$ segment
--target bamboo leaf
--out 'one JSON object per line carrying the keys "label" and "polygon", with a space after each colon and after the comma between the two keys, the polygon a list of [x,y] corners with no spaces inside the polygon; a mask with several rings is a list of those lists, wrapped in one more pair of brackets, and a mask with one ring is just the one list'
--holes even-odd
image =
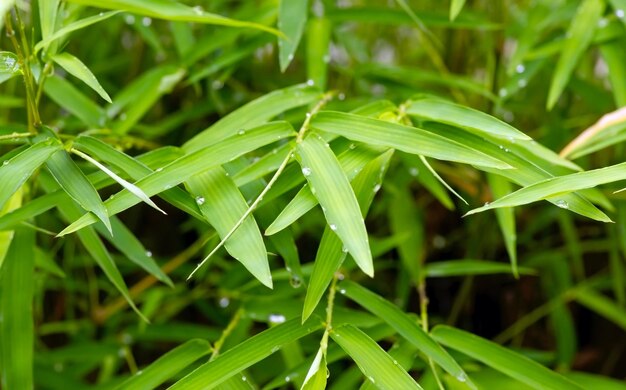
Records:
{"label": "bamboo leaf", "polygon": [[352,325],[347,324],[336,328],[330,333],[333,340],[343,348],[346,352],[357,364],[364,375],[380,389],[422,389],[401,366],[392,358],[373,340],[366,334]]}
{"label": "bamboo leaf", "polygon": [[20,153],[9,159],[3,161],[2,165],[0,165],[0,208],[2,208],[9,199],[33,173],[34,171],[54,154],[62,149],[60,143],[54,140],[45,140],[36,143]]}
{"label": "bamboo leaf", "polygon": [[117,387],[117,389],[126,389],[133,390],[157,388],[165,382],[171,379],[180,371],[199,359],[207,355],[211,352],[211,346],[207,341],[199,339],[192,339],[164,354],[147,367],[141,370]]}
{"label": "bamboo leaf", "polygon": [[[341,240],[330,228],[326,226],[317,252],[305,298],[302,315],[303,321],[309,318],[317,306],[328,286],[347,255]],[[380,187],[394,150],[389,150],[373,160],[364,167],[354,179],[351,184],[360,206],[361,214],[365,217],[376,194],[375,190]]]}
{"label": "bamboo leaf", "polygon": [[284,37],[280,37],[278,41],[279,53],[279,60],[281,71],[284,72],[289,65],[293,58],[303,33],[307,18],[308,8],[308,0],[281,0],[279,4],[278,25],[279,30],[284,34]]}
{"label": "bamboo leaf", "polygon": [[326,89],[328,70],[330,59],[329,51],[332,32],[332,24],[329,19],[322,17],[315,17],[309,21],[307,28],[306,45],[306,67],[308,80],[313,81],[314,85],[321,89]]}
{"label": "bamboo leaf", "polygon": [[188,153],[193,152],[203,147],[207,147],[231,136],[234,136],[260,125],[284,111],[311,103],[319,98],[322,95],[318,89],[305,85],[297,85],[288,88],[272,92],[261,97],[245,105],[226,116],[207,129],[201,132],[188,141],[183,145],[183,149]]}
{"label": "bamboo leaf", "polygon": [[[496,217],[505,242],[505,246],[509,257],[513,274],[516,278],[518,277],[517,254],[516,245],[517,239],[514,210],[510,208],[501,208],[496,210]],[[490,174],[487,177],[494,197],[498,198],[506,195],[512,192],[512,187],[510,182],[501,176]]]}
{"label": "bamboo leaf", "polygon": [[[135,183],[147,196],[152,196],[178,185],[194,175],[220,165],[267,144],[295,135],[293,128],[287,122],[272,122],[249,131],[245,136],[233,137],[218,144],[198,150],[181,157]],[[137,203],[138,199],[128,191],[124,190],[105,202],[109,214],[114,215],[131,207]],[[59,236],[71,233],[96,222],[95,218],[89,214],[85,214],[61,232]]]}
{"label": "bamboo leaf", "polygon": [[[16,209],[20,209],[22,205],[23,196],[23,192],[21,188],[18,188],[18,190],[14,192],[7,202],[5,202],[4,206],[0,208],[0,216],[4,216]],[[0,269],[1,270],[15,233],[12,229],[8,231],[0,231]]]}
{"label": "bamboo leaf", "polygon": [[576,291],[574,296],[577,301],[583,305],[611,321],[623,329],[626,329],[626,310],[621,306],[610,299],[598,293],[589,287],[584,289],[580,289]]}
{"label": "bamboo leaf", "polygon": [[410,102],[407,108],[406,112],[410,115],[416,116],[428,120],[444,123],[462,128],[480,135],[483,134],[506,139],[527,140],[532,139],[525,134],[506,123],[496,118],[482,112],[466,107],[454,104],[441,99],[426,98]]}
{"label": "bamboo leaf", "polygon": [[[186,181],[189,191],[195,198],[200,210],[207,220],[216,230],[222,239],[226,236],[248,209],[248,205],[242,194],[223,168],[217,167],[193,176]],[[273,286],[265,245],[258,226],[253,216],[249,215],[225,243],[226,250],[236,259],[244,265],[258,280],[269,288]]]}
{"label": "bamboo leaf", "polygon": [[61,107],[77,117],[86,125],[93,128],[100,128],[106,125],[106,121],[104,111],[97,105],[83,94],[67,81],[56,75],[47,78],[44,87],[44,92],[55,102]]}
{"label": "bamboo leaf", "polygon": [[576,15],[572,21],[566,35],[566,39],[561,53],[551,82],[547,103],[547,108],[552,109],[565,88],[581,56],[588,48],[593,38],[596,27],[605,7],[604,1],[590,0],[584,0],[579,7]]}
{"label": "bamboo leaf", "polygon": [[571,192],[593,187],[602,184],[609,183],[626,179],[625,163],[621,163],[613,166],[551,178],[529,185],[499,199],[482,207],[470,211],[465,215],[470,215],[487,210],[502,207],[512,207],[526,204],[549,198],[553,198],[556,205],[565,209],[569,208],[569,204],[562,196]]}
{"label": "bamboo leaf", "polygon": [[327,369],[326,357],[324,356],[324,352],[321,347],[320,347],[307,373],[302,386],[300,390],[323,390],[326,388],[327,380]]}
{"label": "bamboo leaf", "polygon": [[68,72],[82,81],[99,94],[107,102],[111,103],[111,99],[107,93],[102,87],[92,72],[88,69],[84,63],[74,56],[68,53],[61,53],[53,56],[52,59],[55,62]]}
{"label": "bamboo leaf", "polygon": [[438,325],[430,332],[433,338],[444,345],[459,351],[499,371],[535,388],[560,389],[581,389],[578,385],[559,374],[526,357],[499,345],[468,332],[444,325]]}
{"label": "bamboo leaf", "polygon": [[[481,260],[464,259],[460,260],[452,260],[432,262],[425,265],[426,277],[444,277],[493,274],[502,273],[510,273],[511,269],[510,265],[502,263]],[[525,267],[519,267],[517,270],[519,274],[524,274],[529,275],[536,274],[535,270]]]}
{"label": "bamboo leaf", "polygon": [[201,7],[191,7],[175,1],[169,0],[108,0],[105,2],[98,0],[68,0],[71,2],[83,5],[129,12],[166,20],[209,24],[233,27],[241,27],[257,29],[275,34],[280,35],[278,31],[270,27],[255,23],[237,20],[204,11]]}
{"label": "bamboo leaf", "polygon": [[310,134],[297,144],[297,155],[302,168],[302,172],[324,211],[329,226],[339,237],[360,268],[369,276],[373,276],[374,271],[367,233],[361,214],[358,202],[347,178],[342,170],[337,158],[326,143],[318,134]]}
{"label": "bamboo leaf", "polygon": [[[119,13],[121,11],[111,11],[109,12],[102,13],[73,22],[48,35],[44,34],[43,39],[36,44],[34,48],[34,54],[38,53],[42,49],[47,48],[51,43],[58,39],[63,37],[72,32],[82,29],[91,25],[107,19]],[[42,21],[44,19],[43,14],[41,14]],[[49,17],[45,20],[52,20]],[[42,3],[49,3],[45,1]]]}
{"label": "bamboo leaf", "polygon": [[450,10],[450,21],[454,21],[462,9],[465,3],[465,0],[453,0],[451,1]]}
{"label": "bamboo leaf", "polygon": [[324,111],[315,115],[311,121],[311,127],[324,131],[340,135],[353,140],[397,149],[409,153],[422,155],[433,158],[501,169],[511,168],[508,164],[434,133],[421,129],[364,117],[358,115],[328,111]]}
{"label": "bamboo leaf", "polygon": [[33,313],[35,234],[31,229],[17,229],[10,246],[3,266],[0,270],[0,330],[0,359],[2,363],[0,367],[2,388],[10,389],[30,389],[34,388],[33,381],[34,318]]}
{"label": "bamboo leaf", "polygon": [[285,345],[301,338],[321,328],[321,324],[314,324],[309,323],[301,325],[297,319],[292,319],[262,332],[240,343],[209,362],[202,365],[169,388],[175,390],[194,388],[212,389],[238,373],[276,352]]}
{"label": "bamboo leaf", "polygon": [[417,322],[406,314],[399,308],[376,294],[353,282],[342,282],[338,287],[338,291],[365,308],[372,313],[386,322],[392,327],[401,335],[418,348],[426,355],[437,363],[445,370],[461,382],[469,381],[467,375],[455,360],[435,341],[425,332]]}

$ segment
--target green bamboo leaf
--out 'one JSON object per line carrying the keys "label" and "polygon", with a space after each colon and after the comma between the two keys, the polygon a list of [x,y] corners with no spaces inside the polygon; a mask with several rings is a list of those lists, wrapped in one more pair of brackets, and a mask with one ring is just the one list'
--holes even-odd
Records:
{"label": "green bamboo leaf", "polygon": [[111,233],[111,226],[108,213],[106,208],[103,204],[99,194],[80,169],[72,160],[69,154],[64,150],[59,150],[50,156],[46,162],[46,166],[61,188],[76,202],[83,208],[88,211],[93,213],[107,228]]}
{"label": "green bamboo leaf", "polygon": [[211,352],[211,346],[207,341],[199,339],[192,339],[164,354],[148,366],[137,372],[131,377],[116,388],[121,389],[137,390],[142,389],[152,389],[157,388],[168,380],[172,379],[180,371],[199,359],[207,355]]}
{"label": "green bamboo leaf", "polygon": [[[480,260],[463,259],[461,260],[452,260],[432,262],[425,265],[425,272],[427,277],[448,277],[455,276],[484,275],[502,273],[511,273],[511,266],[503,263]],[[535,270],[525,267],[519,267],[517,270],[519,274],[531,275],[536,274]]]}
{"label": "green bamboo leaf", "polygon": [[[294,135],[295,133],[291,125],[285,122],[272,122],[247,132],[245,136],[232,137],[218,144],[198,150],[181,157],[135,183],[147,196],[152,196],[178,185],[193,176],[206,170],[223,164],[244,154],[268,144]],[[109,215],[114,215],[131,207],[137,203],[138,199],[128,191],[124,190],[105,202]],[[61,232],[59,236],[71,233],[95,222],[95,218],[89,214],[85,214]]]}
{"label": "green bamboo leaf", "polygon": [[308,10],[308,0],[281,0],[279,4],[278,23],[278,28],[285,36],[278,38],[279,60],[281,71],[284,72],[289,65],[293,58],[303,33],[307,18]]}
{"label": "green bamboo leaf", "polygon": [[353,282],[342,282],[338,287],[338,291],[365,308],[392,326],[396,331],[438,364],[446,371],[456,378],[461,382],[465,382],[472,387],[473,385],[468,380],[467,375],[455,360],[435,341],[426,333],[418,323],[399,308],[376,294]]}
{"label": "green bamboo leaf", "polygon": [[[289,226],[317,205],[318,201],[311,191],[309,186],[305,185],[288,204],[283,209],[279,215],[265,231],[265,235],[273,235]],[[380,154],[380,150],[375,149],[367,146],[358,146],[351,144],[346,151],[337,156],[339,162],[349,181],[353,180],[366,164],[374,159]]]}
{"label": "green bamboo leaf", "polygon": [[2,387],[8,389],[33,389],[33,369],[34,327],[33,307],[34,279],[35,235],[32,229],[17,229],[12,241],[3,266],[0,270],[0,322],[0,359],[2,363],[0,367]]}
{"label": "green bamboo leaf", "polygon": [[[91,25],[107,19],[121,12],[119,11],[111,11],[108,12],[97,14],[93,16],[78,20],[67,25],[48,35],[42,33],[43,39],[36,44],[34,48],[34,53],[37,54],[40,50],[48,47],[51,43],[60,38],[61,38],[74,31],[82,29]],[[43,13],[39,13],[43,23],[44,17]],[[46,21],[51,20],[55,20],[48,17],[45,17]],[[49,3],[45,1],[42,3]]]}
{"label": "green bamboo leaf", "polygon": [[48,1],[38,1],[39,9],[39,19],[42,37],[46,38],[50,36],[54,33],[55,27],[57,20],[57,16],[59,8],[60,0],[50,0]]}
{"label": "green bamboo leaf", "polygon": [[609,183],[626,179],[626,163],[621,163],[613,166],[551,178],[529,185],[499,199],[482,207],[470,211],[465,215],[470,215],[487,210],[502,207],[512,207],[530,203],[548,198],[559,199],[554,201],[557,206],[566,209],[570,207],[567,201],[563,199],[563,195],[571,192],[594,187],[598,185]]}
{"label": "green bamboo leaf", "polygon": [[465,0],[452,0],[450,6],[450,21],[454,21],[462,9],[465,3]]}
{"label": "green bamboo leaf", "polygon": [[302,168],[302,172],[307,180],[324,211],[329,226],[339,237],[360,268],[369,276],[373,276],[374,271],[367,233],[361,214],[358,202],[347,178],[342,170],[336,157],[324,140],[318,134],[310,134],[297,144],[297,155]]}
{"label": "green bamboo leaf", "polygon": [[[23,192],[21,188],[18,188],[18,190],[14,192],[8,200],[0,210],[0,216],[4,216],[8,214],[12,211],[16,209],[20,209],[22,205],[23,196]],[[11,244],[15,232],[12,230],[7,231],[0,231],[0,271],[1,269]]]}
{"label": "green bamboo leaf", "polygon": [[583,372],[578,372],[572,371],[570,372],[564,373],[564,376],[574,382],[579,384],[583,387],[589,389],[616,390],[626,390],[626,384],[622,381],[604,376],[591,374]]}
{"label": "green bamboo leaf", "polygon": [[320,98],[321,94],[318,89],[305,85],[298,85],[284,89],[272,92],[261,97],[245,105],[226,116],[207,129],[201,132],[188,141],[183,145],[183,149],[188,153],[193,152],[203,147],[207,147],[223,140],[229,137],[244,133],[251,129],[264,123],[279,114],[290,109],[308,104]]}
{"label": "green bamboo leaf", "polygon": [[324,352],[321,347],[320,347],[308,371],[301,387],[301,390],[323,390],[326,388],[328,371],[326,359]]}
{"label": "green bamboo leaf", "polygon": [[76,57],[68,53],[61,53],[53,56],[52,59],[55,62],[69,73],[82,81],[99,94],[107,102],[111,103],[111,99],[107,93],[102,87],[93,73],[89,70],[85,64]]}
{"label": "green bamboo leaf", "polygon": [[422,155],[433,158],[501,169],[509,169],[509,165],[497,159],[431,132],[421,129],[364,117],[358,115],[328,111],[324,111],[315,115],[311,121],[311,127],[324,131],[340,135],[353,140],[397,149],[409,153]]}
{"label": "green bamboo leaf", "polygon": [[[302,313],[303,322],[310,317],[317,306],[331,281],[347,255],[341,240],[330,228],[326,226],[317,252],[307,290]],[[380,188],[390,160],[394,152],[389,150],[367,164],[354,179],[351,184],[358,201],[362,215],[365,216],[376,194],[376,190]]]}
{"label": "green bamboo leaf", "polygon": [[169,388],[173,390],[188,389],[213,389],[231,377],[276,352],[285,345],[301,338],[321,328],[321,323],[317,324],[308,323],[301,325],[297,319],[292,319],[262,332],[240,343],[209,362],[202,365]]}
{"label": "green bamboo leaf", "polygon": [[[200,210],[207,220],[216,230],[222,239],[226,236],[248,209],[248,204],[242,194],[223,168],[213,168],[191,177],[186,182],[189,191],[195,198]],[[236,259],[240,262],[262,283],[271,289],[273,285],[268,261],[267,252],[260,230],[253,216],[249,215],[225,243],[226,250]]]}
{"label": "green bamboo leaf", "polygon": [[309,21],[307,28],[306,45],[306,62],[307,78],[313,82],[317,87],[323,90],[326,89],[329,61],[330,57],[329,53],[332,30],[332,24],[329,19],[322,17],[315,17]]}
{"label": "green bamboo leaf", "polygon": [[[517,278],[518,276],[517,255],[516,244],[517,240],[514,209],[510,208],[501,208],[496,210],[496,217],[504,239],[505,245],[510,261],[513,275]],[[488,174],[487,178],[494,198],[499,198],[512,192],[512,185],[508,180],[500,176],[492,174]]]}
{"label": "green bamboo leaf", "polygon": [[9,199],[33,173],[34,171],[54,154],[62,149],[60,143],[54,140],[45,140],[36,143],[25,150],[9,159],[5,160],[0,167],[0,208],[2,208]]}
{"label": "green bamboo leaf", "polygon": [[110,177],[123,187],[136,196],[141,200],[150,206],[164,214],[167,214],[154,203],[143,191],[133,184],[125,180],[113,172],[105,166],[94,159],[88,155],[76,149],[72,149],[71,151],[89,162],[94,165],[99,169]]}
{"label": "green bamboo leaf", "polygon": [[392,358],[373,340],[366,334],[352,325],[347,324],[339,327],[334,328],[330,334],[333,340],[343,348],[346,352],[357,364],[363,374],[380,389],[422,389],[401,366]]}
{"label": "green bamboo leaf", "polygon": [[44,92],[55,102],[61,107],[77,117],[85,124],[93,128],[101,128],[105,126],[106,122],[104,111],[97,105],[83,94],[66,80],[56,75],[47,78],[44,87]]}
{"label": "green bamboo leaf", "polygon": [[626,329],[626,310],[612,300],[598,293],[590,288],[576,290],[574,297],[578,302],[616,324],[623,329]]}
{"label": "green bamboo leaf", "polygon": [[17,55],[11,52],[5,51],[0,51],[0,83],[1,83],[13,77],[21,74],[22,72]]}
{"label": "green bamboo leaf", "polygon": [[[16,209],[1,216],[0,217],[0,231],[12,230],[14,228],[19,224],[25,221],[43,213],[55,207],[56,203],[66,195],[63,191],[59,191],[55,193],[43,195],[36,198]],[[6,208],[8,203],[4,204]]]}
{"label": "green bamboo leaf", "polygon": [[[93,137],[81,135],[74,141],[73,146],[90,154],[122,171],[127,173],[129,177],[136,181],[141,179],[149,175],[154,172],[147,164],[158,166],[157,171],[164,165],[183,155],[179,149],[170,147],[162,148],[154,150],[144,155],[140,156],[136,159]],[[199,210],[197,205],[188,193],[178,187],[173,187],[166,191],[159,193],[158,196],[174,206],[200,220],[204,219]],[[159,157],[158,154],[163,154],[163,160]]]}
{"label": "green bamboo leaf", "polygon": [[506,139],[525,140],[531,140],[531,138],[525,134],[506,123],[496,118],[482,112],[466,107],[454,104],[441,99],[426,98],[410,102],[405,111],[410,115],[437,122],[444,123],[462,128],[480,135],[484,134]]}
{"label": "green bamboo leaf", "polygon": [[547,101],[547,108],[552,109],[565,88],[581,56],[588,48],[593,38],[596,26],[603,13],[605,6],[604,1],[590,0],[585,0],[579,7],[576,15],[569,26],[566,37],[551,83]]}
{"label": "green bamboo leaf", "polygon": [[444,345],[459,351],[499,371],[535,388],[548,389],[582,389],[578,385],[559,374],[526,357],[490,341],[468,332],[444,325],[438,325],[430,332],[433,338]]}
{"label": "green bamboo leaf", "polygon": [[[623,40],[616,39],[603,44],[600,47],[600,53],[606,62],[609,69],[608,75],[612,86],[612,90],[615,102],[617,107],[622,107],[626,106],[626,89],[619,87],[622,85],[626,85],[626,68],[624,65],[626,62],[626,54],[623,49]],[[622,13],[626,8],[626,0],[623,0],[624,6],[623,4]],[[622,21],[626,21],[626,17],[622,17]]]}
{"label": "green bamboo leaf", "polygon": [[129,12],[144,15],[149,17],[167,20],[176,21],[200,23],[234,27],[239,27],[252,28],[280,35],[278,31],[270,27],[255,23],[237,20],[204,11],[201,7],[191,7],[175,1],[169,0],[109,0],[105,1],[95,0],[68,0],[71,2],[83,5]]}

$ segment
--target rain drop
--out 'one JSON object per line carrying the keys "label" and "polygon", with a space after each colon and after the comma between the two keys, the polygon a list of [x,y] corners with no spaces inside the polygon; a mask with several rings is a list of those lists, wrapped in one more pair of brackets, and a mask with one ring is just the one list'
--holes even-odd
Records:
{"label": "rain drop", "polygon": [[214,80],[211,84],[212,89],[214,90],[218,90],[222,88],[223,88],[224,84],[221,80]]}
{"label": "rain drop", "polygon": [[337,230],[337,226],[334,224],[330,224],[330,226],[329,226],[332,231],[336,231]]}
{"label": "rain drop", "polygon": [[238,132],[238,135],[243,135],[245,134],[245,130],[244,129],[240,129]]}
{"label": "rain drop", "polygon": [[339,93],[338,95],[338,99],[341,101],[345,100],[346,97],[344,93]]}
{"label": "rain drop", "polygon": [[411,167],[409,170],[409,174],[414,177],[417,177],[419,174],[419,169],[415,167]]}
{"label": "rain drop", "polygon": [[290,382],[291,380],[292,379],[288,376],[287,376],[284,378],[285,382]]}
{"label": "rain drop", "polygon": [[349,149],[354,150],[356,148],[356,144],[352,143],[349,145]]}
{"label": "rain drop", "polygon": [[346,292],[346,290],[345,289],[341,289],[339,290],[340,294],[344,295]]}
{"label": "rain drop", "polygon": [[202,15],[204,12],[203,8],[200,6],[194,6],[193,9],[194,12],[199,15]]}
{"label": "rain drop", "polygon": [[201,196],[197,196],[195,199],[196,203],[199,205],[201,205],[205,203],[205,198]]}
{"label": "rain drop", "polygon": [[243,382],[244,380],[244,382],[247,381],[247,378],[244,374],[241,378]]}
{"label": "rain drop", "polygon": [[289,281],[290,285],[294,288],[298,288],[302,285],[302,281],[300,277],[294,275],[294,276],[291,277]]}
{"label": "rain drop", "polygon": [[292,61],[294,57],[294,56],[293,54],[289,54],[288,57],[288,61]]}
{"label": "rain drop", "polygon": [[523,73],[525,70],[525,66],[522,64],[520,64],[516,66],[516,72],[519,73]]}
{"label": "rain drop", "polygon": [[148,250],[148,251],[145,252],[145,253],[147,257],[151,257],[153,256],[152,252]]}
{"label": "rain drop", "polygon": [[314,85],[314,81],[312,79],[308,79],[310,80],[307,80],[306,84],[309,86],[313,86]]}
{"label": "rain drop", "polygon": [[462,382],[466,382],[467,380],[467,376],[463,373],[459,374],[456,378],[458,381]]}
{"label": "rain drop", "polygon": [[5,166],[9,164],[9,160],[5,160],[3,163],[3,166]]}
{"label": "rain drop", "polygon": [[522,88],[526,87],[527,83],[527,80],[525,79],[520,79],[517,84],[518,84],[518,87]]}
{"label": "rain drop", "polygon": [[303,167],[302,170],[303,175],[306,176],[310,176],[312,172],[310,168],[306,167]]}
{"label": "rain drop", "polygon": [[507,96],[508,93],[506,89],[504,88],[503,88],[499,90],[499,96],[503,98]]}
{"label": "rain drop", "polygon": [[342,248],[342,252],[344,253],[348,253],[348,248],[344,246]]}
{"label": "rain drop", "polygon": [[281,314],[270,314],[268,318],[268,321],[271,323],[277,324],[284,323],[286,320],[285,316]]}
{"label": "rain drop", "polygon": [[623,11],[625,10],[619,9],[615,11],[615,16],[616,14],[617,18],[623,19],[625,16],[625,12]]}
{"label": "rain drop", "polygon": [[154,171],[156,172],[160,172],[164,169],[161,167],[159,168],[158,168]]}
{"label": "rain drop", "polygon": [[151,25],[152,21],[152,19],[148,17],[144,17],[143,19],[142,17],[142,25],[147,27]]}
{"label": "rain drop", "polygon": [[556,203],[557,206],[564,209],[568,209],[569,207],[569,205],[567,201],[563,200],[558,200]]}
{"label": "rain drop", "polygon": [[229,306],[230,304],[230,299],[227,297],[221,297],[218,302],[218,304],[221,308],[225,308]]}

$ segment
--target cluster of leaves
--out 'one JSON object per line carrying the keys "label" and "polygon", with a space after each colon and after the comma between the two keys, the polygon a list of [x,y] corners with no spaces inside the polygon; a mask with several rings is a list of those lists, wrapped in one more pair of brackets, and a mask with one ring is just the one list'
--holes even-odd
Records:
{"label": "cluster of leaves", "polygon": [[[626,388],[620,381],[579,371],[581,351],[575,310],[584,307],[611,322],[617,339],[626,327],[626,208],[615,182],[625,179],[622,142],[626,135],[626,101],[626,0],[503,2],[414,2],[304,0],[212,1],[193,6],[170,0],[20,0],[0,3],[5,38],[0,39],[0,367],[3,389],[103,388],[145,389],[168,385],[175,389],[303,388],[463,389],[522,388]],[[523,287],[540,287],[506,320],[474,310],[478,277],[498,283],[514,280],[514,293],[523,297]],[[624,343],[599,346],[605,374],[623,362]],[[514,207],[542,200],[546,203],[516,215]],[[471,325],[494,322],[497,336]],[[603,117],[558,154],[558,150],[599,117]],[[455,297],[440,287],[453,286]]]}

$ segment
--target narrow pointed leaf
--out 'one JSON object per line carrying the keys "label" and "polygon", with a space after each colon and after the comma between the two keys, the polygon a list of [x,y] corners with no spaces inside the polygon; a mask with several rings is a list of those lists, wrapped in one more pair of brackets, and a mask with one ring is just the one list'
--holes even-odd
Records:
{"label": "narrow pointed leaf", "polygon": [[327,380],[327,367],[326,358],[324,352],[321,347],[320,347],[309,369],[302,385],[301,390],[323,390],[326,388]]}
{"label": "narrow pointed leaf", "polygon": [[407,108],[407,113],[421,118],[460,127],[481,135],[481,133],[503,138],[509,138],[521,140],[530,140],[530,137],[506,123],[485,113],[440,99],[425,98],[411,102]]}
{"label": "narrow pointed leaf", "polygon": [[[293,127],[285,122],[273,122],[259,127],[246,133],[245,137],[233,137],[220,143],[183,156],[135,183],[147,196],[152,196],[180,184],[189,178],[210,168],[218,166],[269,143],[294,135]],[[137,203],[138,199],[128,191],[124,190],[105,202],[109,214],[114,215],[131,207]],[[86,214],[61,232],[60,236],[70,233],[96,222],[95,218],[90,214]]]}
{"label": "narrow pointed leaf", "polygon": [[553,75],[548,96],[547,105],[548,109],[552,109],[565,88],[581,56],[587,49],[593,38],[596,27],[605,7],[605,2],[596,0],[584,0],[579,7],[576,15],[571,23],[567,33],[565,42]]}
{"label": "narrow pointed leaf", "polygon": [[[248,205],[242,194],[223,168],[217,167],[191,177],[186,182],[189,191],[195,198],[200,210],[207,220],[216,230],[222,239],[226,236],[248,209]],[[259,281],[268,287],[272,289],[272,281],[267,254],[263,238],[254,217],[250,214],[225,243],[225,248],[231,255],[245,266]]]}
{"label": "narrow pointed leaf", "polygon": [[322,138],[315,134],[310,134],[297,144],[297,152],[302,171],[315,195],[323,209],[329,226],[339,237],[364,273],[373,277],[374,271],[367,233],[357,200],[347,178],[342,170],[337,158]]}
{"label": "narrow pointed leaf", "polygon": [[405,338],[438,364],[446,371],[455,377],[462,381],[467,381],[467,376],[463,370],[455,360],[434,340],[422,328],[415,320],[410,317],[399,308],[376,294],[353,282],[343,282],[337,287],[341,294],[345,295],[365,308],[372,313],[386,322]]}
{"label": "narrow pointed leaf", "polygon": [[7,253],[4,266],[0,269],[0,330],[0,360],[2,364],[0,368],[2,388],[11,389],[33,389],[33,370],[34,328],[33,305],[34,280],[35,234],[31,229],[18,229]]}
{"label": "narrow pointed leaf", "polygon": [[363,374],[380,389],[422,389],[410,375],[373,340],[366,334],[352,325],[347,324],[334,329],[330,334],[333,340],[343,348],[346,352],[357,364]]}
{"label": "narrow pointed leaf", "polygon": [[27,149],[13,157],[4,161],[0,167],[0,208],[2,208],[8,200],[33,173],[41,165],[53,154],[62,149],[60,143],[54,140],[41,141],[31,146]]}
{"label": "narrow pointed leaf", "polygon": [[140,389],[152,389],[157,388],[165,382],[171,379],[180,371],[199,359],[207,355],[211,352],[211,346],[207,341],[199,339],[193,339],[171,350],[160,357],[147,367],[141,370],[117,387],[117,389],[139,390]]}
{"label": "narrow pointed leaf", "polygon": [[56,75],[47,78],[44,87],[44,92],[55,102],[61,107],[77,117],[85,124],[93,128],[101,128],[106,124],[104,111],[99,106],[84,95],[74,86],[64,79]]}
{"label": "narrow pointed leaf", "polygon": [[93,16],[78,20],[67,25],[59,29],[52,34],[48,36],[44,36],[42,40],[37,43],[34,48],[34,52],[35,54],[47,46],[54,41],[72,32],[89,26],[109,18],[119,13],[121,11],[111,11],[109,12],[97,14]]}
{"label": "narrow pointed leaf", "polygon": [[301,325],[298,319],[293,319],[266,330],[244,341],[220,355],[213,360],[202,365],[169,388],[173,390],[202,388],[208,390],[216,387],[238,373],[276,352],[285,345],[301,338],[321,328],[321,323],[317,324],[308,323]]}
{"label": "narrow pointed leaf", "polygon": [[253,101],[234,111],[194,137],[183,145],[183,149],[188,153],[198,150],[198,149],[212,145],[230,136],[238,135],[242,130],[246,132],[251,129],[262,124],[283,112],[293,108],[309,104],[322,96],[318,89],[305,85],[297,85],[291,87],[269,93]]}
{"label": "narrow pointed leaf", "polygon": [[438,325],[431,332],[432,337],[444,345],[459,351],[499,371],[533,387],[544,389],[582,389],[578,385],[559,374],[526,357],[490,341],[468,332],[444,325]]}
{"label": "narrow pointed leaf", "polygon": [[453,22],[461,11],[465,3],[465,0],[453,0],[451,1],[450,10],[450,20]]}
{"label": "narrow pointed leaf", "polygon": [[103,204],[99,194],[80,169],[72,160],[68,153],[64,150],[60,150],[53,154],[46,162],[46,166],[61,188],[75,201],[86,210],[92,212],[111,232],[111,226],[108,213],[106,208]]}
{"label": "narrow pointed leaf", "polygon": [[[334,275],[345,259],[347,255],[341,240],[330,228],[326,225],[315,259],[304,302],[302,316],[303,321],[307,320],[319,303],[324,293],[333,279]],[[381,184],[394,151],[389,150],[366,165],[351,183],[353,189],[359,203],[362,216],[366,215],[376,194],[376,190]]]}
{"label": "narrow pointed leaf", "polygon": [[279,5],[278,22],[278,27],[285,37],[280,37],[278,45],[279,49],[279,60],[281,71],[284,72],[289,65],[293,58],[303,33],[307,18],[309,0],[281,0]]}
{"label": "narrow pointed leaf", "polygon": [[[504,240],[506,249],[510,260],[513,276],[518,277],[517,252],[516,244],[517,240],[514,209],[510,208],[500,208],[495,210],[497,220]],[[500,176],[488,174],[487,178],[494,198],[498,198],[506,195],[512,192],[512,185],[508,180]]]}
{"label": "narrow pointed leaf", "polygon": [[512,207],[526,204],[549,198],[562,197],[557,200],[553,199],[558,206],[564,208],[569,208],[569,204],[564,200],[562,196],[571,192],[594,187],[598,185],[614,182],[626,179],[626,163],[623,163],[603,168],[556,177],[544,180],[520,189],[489,204],[479,208],[469,211],[467,215],[473,214],[487,210],[502,207]]}
{"label": "narrow pointed leaf", "polygon": [[236,20],[212,13],[206,12],[200,8],[190,7],[181,3],[171,0],[108,0],[104,2],[99,0],[70,0],[70,2],[85,5],[102,8],[118,10],[135,13],[155,18],[167,20],[209,24],[234,27],[244,27],[257,29],[279,35],[278,31],[270,27],[251,22]]}
{"label": "narrow pointed leaf", "polygon": [[323,90],[327,88],[328,71],[330,59],[330,44],[333,30],[331,21],[327,18],[323,17],[316,17],[311,19],[307,25],[306,44],[306,63],[307,79],[312,81],[314,85]]}
{"label": "narrow pointed leaf", "polygon": [[311,122],[311,127],[324,131],[340,135],[353,140],[397,149],[409,153],[422,155],[438,159],[501,169],[511,168],[508,164],[475,150],[431,132],[417,128],[364,117],[352,114],[328,111],[324,111],[315,115]]}
{"label": "narrow pointed leaf", "polygon": [[578,302],[609,320],[620,327],[626,330],[626,310],[619,304],[590,288],[576,290],[575,298]]}
{"label": "narrow pointed leaf", "polygon": [[[427,277],[447,277],[458,276],[483,275],[505,273],[511,273],[511,268],[509,264],[481,260],[464,259],[460,260],[452,260],[432,262],[426,264],[425,271]],[[520,267],[516,270],[521,274],[526,274],[531,275],[537,273],[533,269],[525,267]]]}
{"label": "narrow pointed leaf", "polygon": [[[16,191],[13,194],[0,210],[0,216],[4,216],[12,211],[16,209],[20,209],[22,205],[23,197],[23,191],[21,188]],[[0,231],[0,270],[1,270],[15,233],[14,230],[10,230],[6,231]]]}
{"label": "narrow pointed leaf", "polygon": [[82,81],[99,94],[107,102],[111,103],[111,99],[107,93],[100,84],[94,74],[87,68],[85,64],[76,57],[68,53],[61,53],[53,56],[52,59],[59,65],[69,73]]}

